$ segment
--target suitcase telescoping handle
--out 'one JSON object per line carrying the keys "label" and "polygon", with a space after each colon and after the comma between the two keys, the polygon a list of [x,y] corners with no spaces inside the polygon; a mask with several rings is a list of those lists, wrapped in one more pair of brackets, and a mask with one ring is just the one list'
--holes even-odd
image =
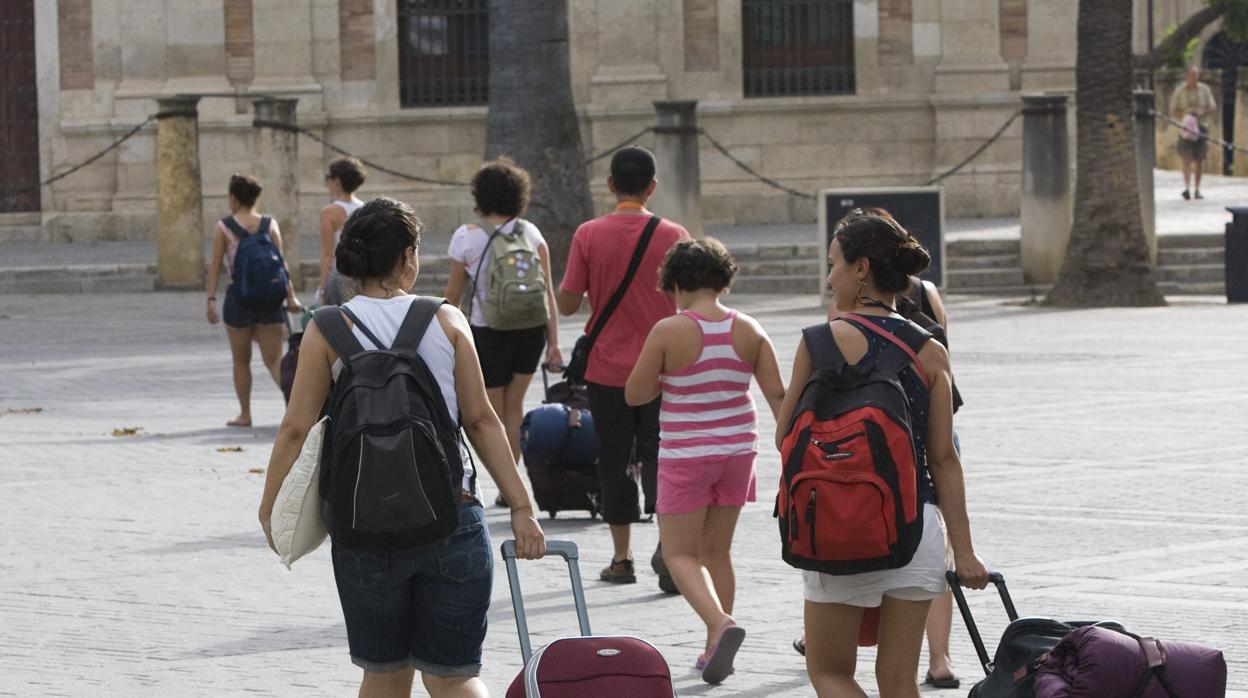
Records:
{"label": "suitcase telescoping handle", "polygon": [[[500,547],[508,575],[510,591],[523,660],[527,664],[532,652],[532,648],[518,575],[516,546],[514,540],[505,540]],[[546,555],[557,555],[565,559],[568,565],[580,632],[583,637],[591,634],[586,601],[581,580],[578,561],[579,557],[578,549],[574,541],[546,540]]]}
{"label": "suitcase telescoping handle", "polygon": [[[983,640],[972,615],[956,572],[948,571],[946,576],[979,658],[986,675],[991,675],[993,663],[987,651]],[[1008,615],[1011,621],[1017,620],[1019,616],[1007,588],[1003,575],[993,571],[989,576],[989,580],[996,588]]]}

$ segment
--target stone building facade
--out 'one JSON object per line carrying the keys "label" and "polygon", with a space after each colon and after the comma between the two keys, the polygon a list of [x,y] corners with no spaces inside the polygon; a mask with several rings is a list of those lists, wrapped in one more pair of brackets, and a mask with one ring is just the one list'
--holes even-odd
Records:
{"label": "stone building facade", "polygon": [[[1021,91],[1074,90],[1076,0],[567,0],[573,89],[587,153],[598,152],[654,121],[653,99],[697,99],[699,124],[757,171],[795,189],[922,184],[968,155],[1019,108]],[[419,92],[420,69],[455,73],[473,69],[463,43],[480,40],[480,27],[465,29],[459,13],[489,4],[478,0],[11,0],[32,14],[38,113],[37,155],[41,177],[52,176],[98,151],[155,110],[155,98],[185,93],[217,94],[199,104],[205,218],[211,220],[225,211],[224,188],[230,173],[255,170],[249,93],[298,98],[298,124],[360,156],[415,175],[452,180],[467,179],[483,158],[486,106],[454,103]],[[148,129],[96,163],[40,191],[33,206],[0,208],[0,226],[37,223],[37,238],[48,240],[141,239],[152,237],[155,218],[154,129]],[[815,220],[814,204],[767,187],[703,144],[700,161],[706,223],[798,222]],[[947,215],[955,217],[1018,214],[1021,128],[1017,122],[969,167],[945,181]],[[470,198],[463,188],[423,185],[373,172],[365,193],[394,195],[414,203],[432,228],[449,229],[472,216]],[[330,151],[304,137],[299,141],[301,228],[311,235],[318,207],[326,201],[322,179]],[[1157,34],[1198,7],[1202,0],[1154,0]],[[812,87],[803,69],[835,62],[829,83]],[[606,206],[605,160],[592,168],[594,195]],[[1144,48],[1143,0],[1137,1],[1136,48]],[[13,153],[0,189],[12,188]],[[459,63],[428,62],[459,51]]]}

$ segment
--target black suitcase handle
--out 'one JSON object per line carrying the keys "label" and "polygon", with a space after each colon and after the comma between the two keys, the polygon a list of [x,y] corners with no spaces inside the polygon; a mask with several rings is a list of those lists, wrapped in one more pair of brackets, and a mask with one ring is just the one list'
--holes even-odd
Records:
{"label": "black suitcase handle", "polygon": [[[981,635],[972,615],[958,576],[955,571],[947,571],[946,576],[981,663],[986,675],[990,675],[993,667],[993,662],[988,653]],[[1019,616],[1007,588],[1003,575],[997,572],[990,572],[989,580],[997,589],[1010,621],[1018,620]]]}
{"label": "black suitcase handle", "polygon": [[[508,576],[510,591],[523,660],[526,665],[532,653],[532,648],[518,575],[516,545],[514,540],[509,539],[502,543],[501,550]],[[568,565],[580,632],[583,637],[591,635],[586,602],[579,569],[579,553],[576,545],[573,541],[553,540],[546,540],[546,555],[557,555],[565,559]]]}

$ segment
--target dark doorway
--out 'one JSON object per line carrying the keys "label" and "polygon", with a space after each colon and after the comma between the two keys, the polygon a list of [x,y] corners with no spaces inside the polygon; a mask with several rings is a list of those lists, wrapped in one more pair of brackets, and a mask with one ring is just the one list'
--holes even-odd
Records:
{"label": "dark doorway", "polygon": [[[1203,67],[1207,69],[1218,69],[1222,71],[1221,99],[1222,103],[1222,139],[1227,142],[1234,142],[1234,125],[1237,77],[1238,71],[1241,67],[1248,69],[1248,43],[1237,43],[1230,40],[1224,32],[1219,32],[1205,46],[1202,59]],[[1223,174],[1231,174],[1235,150],[1229,147],[1224,147]]]}
{"label": "dark doorway", "polygon": [[38,113],[33,0],[8,0],[0,14],[0,213],[40,211]]}

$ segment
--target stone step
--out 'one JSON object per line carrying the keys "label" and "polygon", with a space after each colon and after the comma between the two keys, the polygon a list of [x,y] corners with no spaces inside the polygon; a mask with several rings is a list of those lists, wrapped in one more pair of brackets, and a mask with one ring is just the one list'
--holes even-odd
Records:
{"label": "stone step", "polygon": [[43,241],[43,235],[41,227],[37,224],[33,225],[14,225],[0,224],[0,246],[7,244],[22,243],[37,243]]}
{"label": "stone step", "polygon": [[115,265],[70,265],[59,267],[27,267],[0,270],[0,293],[27,294],[101,293],[151,291],[156,288],[156,267],[151,264],[119,264]]}
{"label": "stone step", "polygon": [[763,276],[798,275],[816,278],[822,274],[822,263],[820,259],[811,257],[801,259],[773,260],[766,259],[750,260],[737,259],[739,268],[737,279],[748,277]]}
{"label": "stone step", "polygon": [[820,279],[815,276],[805,275],[794,276],[790,275],[776,275],[774,276],[738,276],[734,282],[732,289],[736,293],[765,294],[818,294],[821,290]]}
{"label": "stone step", "polygon": [[947,270],[992,269],[1006,269],[1021,268],[1021,259],[1019,254],[1007,254],[1003,255],[970,255],[950,256],[945,261]]}
{"label": "stone step", "polygon": [[1223,246],[1217,247],[1177,248],[1158,248],[1158,264],[1163,267],[1173,265],[1198,264],[1224,264],[1225,250]]}
{"label": "stone step", "polygon": [[1025,285],[1025,278],[1022,270],[1018,268],[1011,269],[952,269],[946,272],[946,286],[951,292],[969,288],[984,288],[1021,287]]}
{"label": "stone step", "polygon": [[1020,255],[1020,241],[1016,239],[963,239],[946,242],[945,254],[948,258],[987,255]]}
{"label": "stone step", "polygon": [[825,252],[823,246],[813,241],[808,243],[780,243],[736,244],[728,246],[729,251],[740,265],[744,261],[760,260],[789,259],[799,260],[812,259],[818,261]]}
{"label": "stone step", "polygon": [[946,288],[942,293],[947,296],[972,295],[1012,297],[1033,297],[1037,299],[1043,299],[1050,289],[1052,285],[1036,285],[1024,284],[1022,285],[988,286],[980,286],[956,288]]}
{"label": "stone step", "polygon": [[1221,264],[1193,264],[1189,265],[1167,265],[1158,267],[1159,282],[1197,283],[1216,282],[1224,282],[1225,276],[1225,267]]}
{"label": "stone step", "polygon": [[1202,295],[1221,296],[1225,297],[1226,291],[1224,282],[1202,281],[1204,282],[1159,282],[1159,287],[1165,295]]}
{"label": "stone step", "polygon": [[1222,231],[1215,233],[1190,233],[1158,235],[1158,250],[1178,248],[1208,248],[1212,247],[1223,248],[1225,244],[1225,235]]}

